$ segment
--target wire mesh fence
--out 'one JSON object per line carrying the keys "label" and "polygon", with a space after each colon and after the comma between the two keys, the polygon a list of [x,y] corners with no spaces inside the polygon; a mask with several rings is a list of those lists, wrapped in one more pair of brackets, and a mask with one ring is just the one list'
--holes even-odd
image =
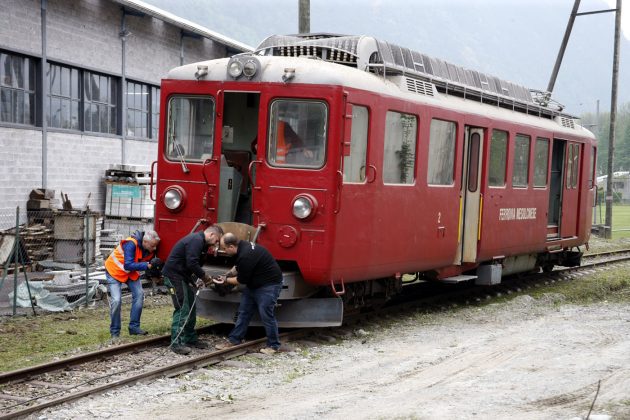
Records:
{"label": "wire mesh fence", "polygon": [[151,221],[146,219],[134,220],[104,218],[100,213],[88,210],[69,210],[49,209],[25,210],[17,207],[13,214],[6,212],[0,213],[0,307],[10,308],[15,315],[17,307],[39,307],[45,310],[55,311],[68,310],[89,302],[94,296],[106,293],[103,262],[121,241],[137,230],[153,229]]}

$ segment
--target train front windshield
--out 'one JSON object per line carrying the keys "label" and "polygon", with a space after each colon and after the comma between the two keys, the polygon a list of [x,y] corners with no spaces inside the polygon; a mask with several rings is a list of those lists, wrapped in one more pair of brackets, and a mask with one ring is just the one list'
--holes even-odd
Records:
{"label": "train front windshield", "polygon": [[192,161],[201,161],[212,156],[214,133],[214,123],[215,107],[213,97],[171,97],[168,104],[168,120],[166,146],[166,155],[169,160],[177,161],[181,160]]}
{"label": "train front windshield", "polygon": [[288,100],[276,100],[271,105],[267,156],[270,164],[274,166],[285,166],[311,168],[322,168],[325,162],[326,154],[327,109],[326,104],[320,101]]}

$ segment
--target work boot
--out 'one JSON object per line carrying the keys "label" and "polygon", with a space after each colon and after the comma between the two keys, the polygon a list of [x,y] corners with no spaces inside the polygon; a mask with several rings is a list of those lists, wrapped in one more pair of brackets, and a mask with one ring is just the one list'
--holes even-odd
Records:
{"label": "work boot", "polygon": [[191,348],[187,346],[180,344],[172,344],[171,349],[174,353],[182,355],[186,355],[190,354],[191,350]]}
{"label": "work boot", "polygon": [[147,335],[148,333],[148,332],[139,328],[140,329],[134,330],[129,330],[129,334],[132,335]]}
{"label": "work boot", "polygon": [[216,349],[221,350],[227,349],[235,346],[238,345],[238,344],[230,342],[229,340],[225,340],[225,341],[220,343],[215,346]]}
{"label": "work boot", "polygon": [[199,349],[208,349],[209,347],[210,346],[206,343],[202,341],[196,340],[198,341],[190,342],[186,343],[187,346]]}

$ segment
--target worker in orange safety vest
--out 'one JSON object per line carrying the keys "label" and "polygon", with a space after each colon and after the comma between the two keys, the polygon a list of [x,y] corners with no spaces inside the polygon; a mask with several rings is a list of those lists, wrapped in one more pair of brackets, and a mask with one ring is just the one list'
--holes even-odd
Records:
{"label": "worker in orange safety vest", "polygon": [[129,335],[146,335],[147,331],[140,328],[140,319],[142,311],[144,296],[139,271],[153,270],[162,266],[162,261],[155,257],[155,252],[160,240],[158,234],[151,229],[145,232],[137,231],[131,236],[121,241],[107,259],[105,264],[107,284],[110,295],[110,333],[114,341],[120,337],[121,321],[121,289],[123,284],[127,285],[132,295],[132,304],[130,313],[129,330]]}

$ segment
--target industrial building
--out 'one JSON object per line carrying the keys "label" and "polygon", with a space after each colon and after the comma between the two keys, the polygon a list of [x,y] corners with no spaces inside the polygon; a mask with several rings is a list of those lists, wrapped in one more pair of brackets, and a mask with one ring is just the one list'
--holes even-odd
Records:
{"label": "industrial building", "polygon": [[208,59],[224,57],[250,50],[250,47],[138,0],[3,0],[0,10],[0,197],[0,221],[11,220],[17,206],[24,207],[33,188],[46,188],[67,194],[78,208],[88,203],[91,209],[99,211],[105,207],[103,175],[111,164],[148,165],[156,158],[159,123],[160,81],[170,69],[179,65]]}

